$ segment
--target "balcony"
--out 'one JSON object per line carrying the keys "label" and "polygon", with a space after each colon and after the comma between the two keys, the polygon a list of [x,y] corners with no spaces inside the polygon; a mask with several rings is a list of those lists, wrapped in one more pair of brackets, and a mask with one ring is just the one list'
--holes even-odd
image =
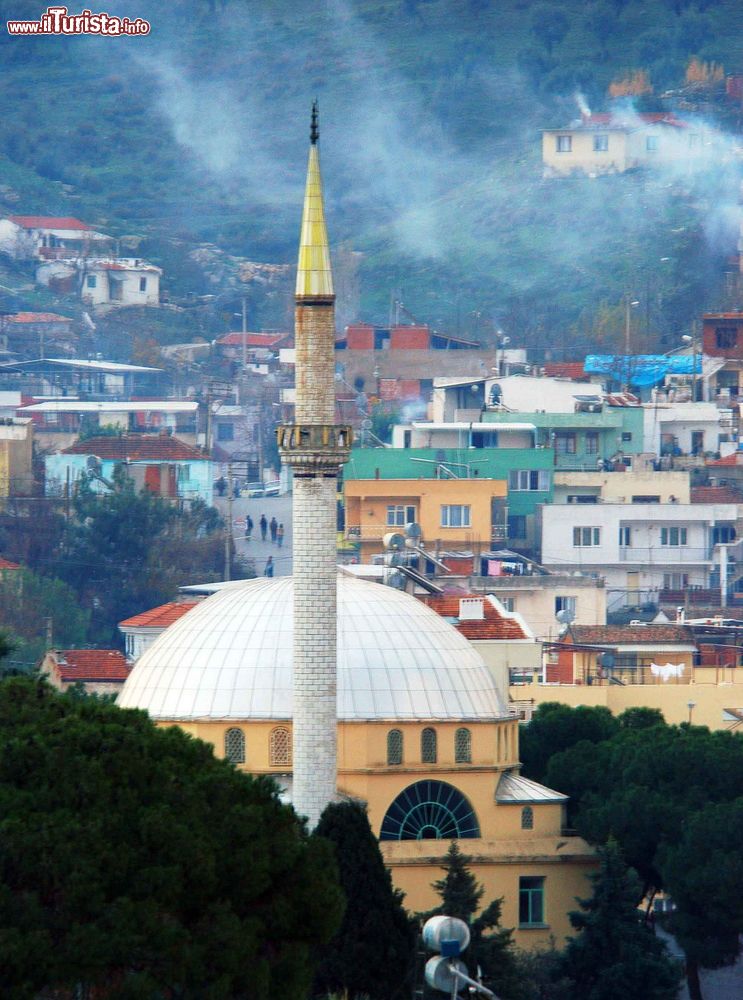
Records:
{"label": "balcony", "polygon": [[682,546],[652,546],[648,547],[638,546],[622,546],[619,550],[620,561],[645,565],[692,564],[709,563],[713,557],[713,547],[709,546],[700,547]]}

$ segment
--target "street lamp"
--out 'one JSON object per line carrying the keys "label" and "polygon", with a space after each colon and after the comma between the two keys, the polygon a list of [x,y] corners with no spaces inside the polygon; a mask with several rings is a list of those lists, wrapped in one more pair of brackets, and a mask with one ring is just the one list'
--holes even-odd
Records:
{"label": "street lamp", "polygon": [[638,300],[631,298],[630,293],[625,294],[625,313],[624,350],[625,358],[624,365],[625,369],[624,374],[624,391],[628,393],[630,386],[630,366],[631,344],[631,308],[636,307],[640,304]]}
{"label": "street lamp", "polygon": [[692,701],[687,702],[688,714],[688,724],[691,725],[692,721],[692,715],[693,711],[696,706],[696,703]]}
{"label": "street lamp", "polygon": [[[505,365],[505,347],[511,342],[511,338],[504,334],[502,330],[498,329],[497,332],[497,344],[496,361],[499,376],[502,376],[504,373],[503,369]],[[500,352],[500,357],[498,354],[498,349]]]}

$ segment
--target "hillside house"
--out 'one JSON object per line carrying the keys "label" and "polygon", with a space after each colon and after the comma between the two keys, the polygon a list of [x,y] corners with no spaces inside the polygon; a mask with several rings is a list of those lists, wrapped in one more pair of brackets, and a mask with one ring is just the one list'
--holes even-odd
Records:
{"label": "hillside house", "polygon": [[73,329],[73,319],[54,313],[24,311],[8,315],[0,316],[0,345],[11,354],[26,358],[44,357],[47,351],[70,356],[74,354],[78,338]]}
{"label": "hillside house", "polygon": [[79,442],[59,453],[45,456],[46,496],[58,496],[87,476],[94,491],[103,493],[111,491],[116,473],[122,473],[132,480],[137,491],[146,489],[161,497],[172,500],[201,500],[211,505],[213,497],[212,462],[204,453],[167,434],[155,435],[127,435],[90,438]]}
{"label": "hillside house", "polygon": [[116,650],[94,649],[72,649],[70,650],[51,650],[43,658],[40,665],[40,671],[50,684],[59,690],[64,691],[77,684],[81,684],[87,693],[102,695],[118,695],[131,670],[131,666],[121,652]]}
{"label": "hillside house", "polygon": [[96,231],[88,224],[72,217],[24,216],[8,216],[0,221],[0,250],[17,259],[37,259],[41,260],[72,259],[100,256],[110,251],[113,244],[112,238]]}
{"label": "hillside house", "polygon": [[198,601],[191,601],[183,600],[162,605],[131,617],[120,622],[118,627],[124,637],[127,660],[133,664],[166,629],[197,605]]}
{"label": "hillside house", "polygon": [[159,368],[108,361],[99,356],[95,359],[83,359],[50,357],[0,364],[0,388],[10,390],[20,390],[25,397],[64,397],[70,400],[124,400],[134,397],[155,398],[162,393],[168,380],[163,370]]}
{"label": "hillside house", "polygon": [[628,110],[582,116],[567,127],[544,129],[542,133],[542,155],[545,178],[575,174],[593,176],[664,164],[684,165],[702,153],[706,130],[700,125],[679,119],[671,113],[637,113]]}

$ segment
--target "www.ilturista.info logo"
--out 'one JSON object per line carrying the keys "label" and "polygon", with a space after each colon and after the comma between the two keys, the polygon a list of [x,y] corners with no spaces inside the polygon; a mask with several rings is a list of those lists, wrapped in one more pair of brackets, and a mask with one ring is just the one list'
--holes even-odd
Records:
{"label": "www.ilturista.info logo", "polygon": [[7,21],[7,32],[12,35],[101,35],[108,36],[131,35],[146,35],[150,33],[151,26],[149,21],[139,18],[132,20],[127,17],[120,17],[103,12],[94,14],[87,8],[78,14],[68,14],[68,8],[61,6],[50,6],[36,21],[25,20]]}

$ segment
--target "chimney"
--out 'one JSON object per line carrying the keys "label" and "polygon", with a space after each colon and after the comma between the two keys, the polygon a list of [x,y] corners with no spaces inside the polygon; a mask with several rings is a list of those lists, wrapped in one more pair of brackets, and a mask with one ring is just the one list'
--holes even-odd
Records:
{"label": "chimney", "polygon": [[484,599],[480,598],[461,598],[459,604],[459,621],[481,621],[485,619],[484,608]]}

